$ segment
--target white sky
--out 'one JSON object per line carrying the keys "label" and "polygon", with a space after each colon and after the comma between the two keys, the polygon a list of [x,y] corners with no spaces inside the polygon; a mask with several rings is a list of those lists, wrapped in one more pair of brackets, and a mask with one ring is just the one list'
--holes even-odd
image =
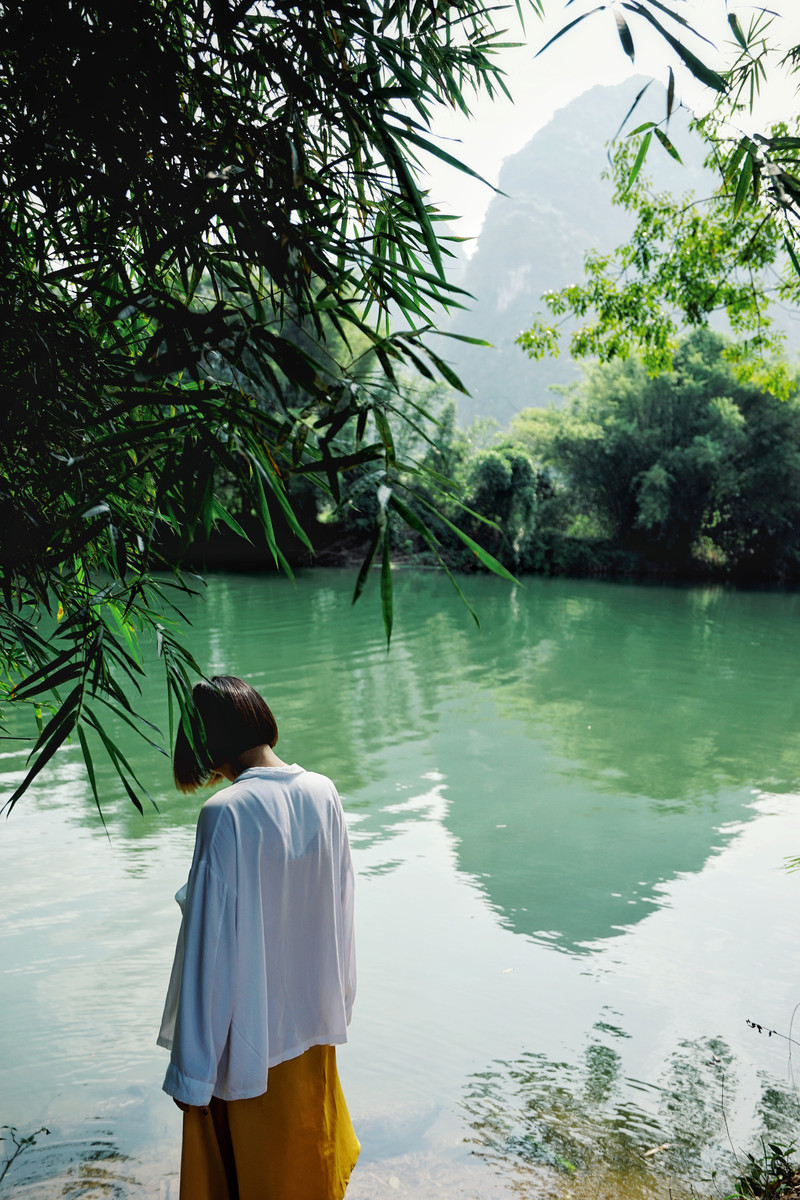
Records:
{"label": "white sky", "polygon": [[[615,85],[634,75],[654,75],[665,83],[670,63],[676,74],[676,99],[701,112],[713,94],[696,82],[655,30],[629,12],[624,13],[634,38],[637,59],[632,66],[620,43],[611,4],[585,20],[534,60],[537,50],[571,19],[596,7],[598,0],[578,0],[565,10],[563,0],[546,0],[547,18],[541,21],[534,13],[527,14],[524,34],[520,31],[512,2],[509,7],[509,41],[527,41],[521,48],[503,51],[500,62],[515,103],[501,98],[492,102],[483,97],[474,102],[471,122],[458,113],[437,120],[436,131],[446,149],[496,185],[502,160],[520,150],[560,107],[595,84]],[[733,36],[727,22],[727,11],[734,11],[745,29],[756,11],[751,4],[720,0],[670,0],[672,5],[711,39],[713,47],[683,32],[682,38],[704,62],[721,69],[733,56]],[[462,236],[476,237],[492,195],[491,190],[461,173],[436,162],[429,171],[431,198],[445,212],[461,216],[455,230]],[[752,124],[753,131],[798,109],[795,87],[772,79]],[[769,7],[782,14],[773,23],[772,34],[785,47],[800,43],[800,0],[780,0]],[[672,32],[680,32],[665,17],[664,23]],[[609,128],[609,139],[617,131]]]}

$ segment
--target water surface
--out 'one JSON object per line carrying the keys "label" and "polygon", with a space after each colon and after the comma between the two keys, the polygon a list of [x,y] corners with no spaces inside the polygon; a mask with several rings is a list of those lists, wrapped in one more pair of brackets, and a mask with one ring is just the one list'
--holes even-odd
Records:
{"label": "water surface", "polygon": [[[348,1195],[358,1200],[384,1196],[653,1196],[711,1194],[710,1172],[732,1169],[723,1109],[737,1152],[764,1130],[791,1138],[799,1115],[784,1041],[749,1029],[746,1018],[787,1033],[798,994],[796,964],[798,878],[782,869],[786,854],[800,853],[800,698],[797,685],[798,596],[535,580],[522,589],[479,577],[465,583],[482,620],[479,631],[445,580],[435,574],[396,572],[397,631],[387,654],[375,595],[351,608],[352,573],[317,571],[292,582],[272,576],[213,576],[194,615],[190,646],[209,672],[239,673],[265,692],[279,720],[281,756],[333,776],[346,805],[358,875],[359,994],[349,1044],[339,1054],[340,1070],[364,1151]],[[166,1055],[153,1045],[180,916],[172,897],[189,868],[198,800],[171,792],[168,761],[117,732],[159,808],[137,814],[105,768],[99,772],[109,837],[100,825],[76,749],[67,747],[0,829],[3,1001],[0,1029],[0,1122],[52,1131],[11,1168],[5,1187],[18,1197],[96,1195],[177,1197],[178,1119],[161,1087]],[[150,719],[167,724],[158,666],[151,651],[144,701]],[[0,760],[6,792],[21,775],[25,755],[9,742]]]}

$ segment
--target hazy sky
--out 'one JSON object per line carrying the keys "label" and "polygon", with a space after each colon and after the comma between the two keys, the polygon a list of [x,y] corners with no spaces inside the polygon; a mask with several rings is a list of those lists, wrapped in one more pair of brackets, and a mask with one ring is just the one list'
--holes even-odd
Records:
{"label": "hazy sky", "polygon": [[[536,59],[534,55],[556,31],[574,17],[597,6],[598,0],[577,0],[565,11],[562,0],[546,0],[548,15],[544,21],[530,13],[521,32],[511,3],[509,7],[509,41],[526,41],[519,49],[503,51],[501,61],[514,101],[478,99],[473,103],[473,119],[469,122],[459,114],[437,121],[436,132],[446,148],[496,185],[503,158],[520,150],[537,130],[547,123],[555,110],[595,84],[617,84],[635,74],[653,75],[666,82],[668,64],[672,64],[677,77],[676,97],[696,111],[709,104],[707,89],[697,84],[670,49],[646,23],[625,13],[634,38],[637,58],[633,66],[620,45],[612,8],[590,16]],[[693,38],[691,48],[710,65],[722,67],[733,55],[733,39],[725,14],[734,10],[745,29],[754,15],[754,5],[722,0],[674,0],[676,7],[714,42],[712,46]],[[431,199],[439,203],[444,211],[462,216],[456,229],[462,236],[476,236],[492,194],[488,188],[445,166],[435,165],[430,170]],[[799,108],[791,86],[772,83],[752,128],[756,129]],[[783,47],[800,43],[800,0],[780,0],[769,7],[781,13],[772,26]],[[609,138],[617,131],[609,128]]]}

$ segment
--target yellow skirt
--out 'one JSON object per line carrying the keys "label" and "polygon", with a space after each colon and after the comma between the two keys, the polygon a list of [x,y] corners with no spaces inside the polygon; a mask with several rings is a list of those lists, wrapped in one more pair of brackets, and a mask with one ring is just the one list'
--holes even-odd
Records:
{"label": "yellow skirt", "polygon": [[269,1069],[267,1093],[254,1098],[227,1102],[214,1097],[206,1109],[194,1107],[184,1114],[180,1186],[180,1200],[341,1200],[360,1150],[341,1089],[333,1046],[314,1046],[303,1054]]}

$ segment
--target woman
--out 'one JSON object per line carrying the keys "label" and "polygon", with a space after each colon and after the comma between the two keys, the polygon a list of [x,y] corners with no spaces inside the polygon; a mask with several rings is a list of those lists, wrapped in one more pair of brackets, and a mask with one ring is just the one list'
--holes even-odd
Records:
{"label": "woman", "polygon": [[172,766],[177,787],[186,792],[227,779],[232,785],[208,798],[199,814],[194,855],[187,885],[176,896],[184,913],[158,1042],[172,1051],[163,1088],[184,1112],[180,1200],[341,1200],[359,1150],[338,1080],[334,1045],[346,1042],[355,988],[353,928],[353,870],[341,802],[330,779],[282,762],[273,751],[278,735],[275,719],[262,697],[240,678],[219,676],[195,685],[193,695],[202,731],[193,748],[181,725],[176,741]]}

